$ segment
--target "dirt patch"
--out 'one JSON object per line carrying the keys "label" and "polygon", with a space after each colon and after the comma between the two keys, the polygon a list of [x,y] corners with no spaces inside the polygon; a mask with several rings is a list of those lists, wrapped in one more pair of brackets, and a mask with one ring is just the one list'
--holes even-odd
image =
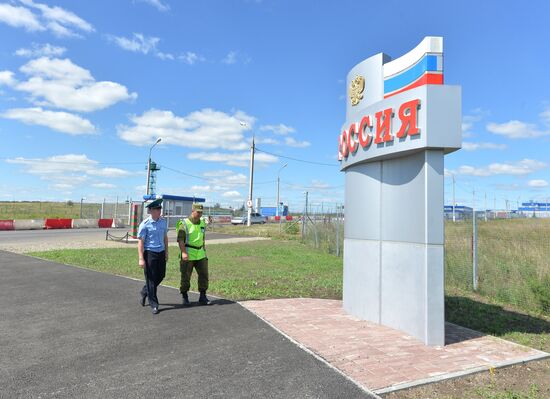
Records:
{"label": "dirt patch", "polygon": [[427,385],[382,395],[383,399],[461,399],[465,398],[480,399],[539,399],[550,398],[550,359],[540,360],[523,364],[479,373],[460,378]]}

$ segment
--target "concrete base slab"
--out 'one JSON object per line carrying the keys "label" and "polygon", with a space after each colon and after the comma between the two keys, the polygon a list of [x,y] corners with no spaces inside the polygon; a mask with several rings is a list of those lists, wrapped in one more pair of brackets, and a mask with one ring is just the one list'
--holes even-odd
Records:
{"label": "concrete base slab", "polygon": [[520,345],[446,322],[445,346],[433,347],[424,345],[421,341],[400,331],[350,316],[342,309],[342,301],[304,298],[241,302],[243,306],[332,365],[364,388],[380,394],[465,375],[489,369],[550,357],[548,353]]}

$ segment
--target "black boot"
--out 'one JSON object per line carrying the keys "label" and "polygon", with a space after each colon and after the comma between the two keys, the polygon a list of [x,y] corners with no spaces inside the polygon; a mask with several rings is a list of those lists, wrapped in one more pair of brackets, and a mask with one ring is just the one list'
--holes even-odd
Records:
{"label": "black boot", "polygon": [[199,300],[199,304],[204,305],[209,305],[210,303],[206,295],[206,291],[201,291],[200,294]]}
{"label": "black boot", "polygon": [[182,300],[183,306],[190,306],[190,302],[188,297],[188,293],[186,292],[182,294]]}

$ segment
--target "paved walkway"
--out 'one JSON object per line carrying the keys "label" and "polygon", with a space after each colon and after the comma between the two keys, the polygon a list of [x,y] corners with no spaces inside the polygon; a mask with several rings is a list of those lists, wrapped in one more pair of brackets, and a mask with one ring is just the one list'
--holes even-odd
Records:
{"label": "paved walkway", "polygon": [[160,287],[161,314],[154,316],[148,307],[142,307],[137,303],[142,282],[0,251],[0,398],[310,398],[368,398],[372,396],[338,372],[303,350],[237,303],[219,299],[211,306],[180,307],[180,293],[173,288]]}
{"label": "paved walkway", "polygon": [[480,333],[448,323],[446,325],[446,347],[428,347],[416,339],[399,331],[372,323],[360,320],[345,313],[342,308],[342,301],[300,298],[242,302],[244,306],[297,342],[327,361],[364,387],[377,393],[383,393],[425,383],[468,374],[493,367],[498,367],[549,356],[543,352]]}

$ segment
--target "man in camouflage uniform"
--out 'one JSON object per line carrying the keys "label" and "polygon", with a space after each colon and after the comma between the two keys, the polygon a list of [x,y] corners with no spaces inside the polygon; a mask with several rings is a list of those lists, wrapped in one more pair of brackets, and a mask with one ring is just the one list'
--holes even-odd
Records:
{"label": "man in camouflage uniform", "polygon": [[181,277],[180,293],[182,294],[183,306],[190,306],[188,295],[191,277],[194,267],[198,275],[198,288],[200,293],[199,304],[208,305],[209,301],[206,295],[209,281],[208,272],[208,260],[205,249],[205,240],[206,224],[202,217],[203,211],[203,204],[193,203],[191,216],[177,223],[177,240],[181,253],[180,267]]}

